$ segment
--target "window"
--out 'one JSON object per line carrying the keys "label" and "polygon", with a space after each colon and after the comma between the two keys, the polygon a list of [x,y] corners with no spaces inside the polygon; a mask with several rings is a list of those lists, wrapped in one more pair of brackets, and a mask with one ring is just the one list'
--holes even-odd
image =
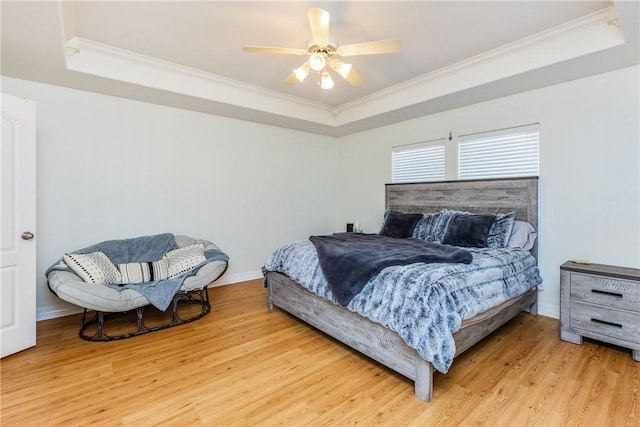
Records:
{"label": "window", "polygon": [[539,124],[464,136],[459,138],[459,170],[458,175],[460,179],[489,178],[528,176],[539,174]]}
{"label": "window", "polygon": [[539,123],[525,126],[461,136],[457,141],[448,141],[449,147],[445,148],[445,139],[393,147],[392,154],[392,182],[397,183],[433,181],[449,179],[472,179],[535,176],[539,175]]}
{"label": "window", "polygon": [[392,182],[396,183],[407,182],[414,182],[444,180],[445,176],[445,143],[443,139],[402,146],[394,147],[392,153]]}

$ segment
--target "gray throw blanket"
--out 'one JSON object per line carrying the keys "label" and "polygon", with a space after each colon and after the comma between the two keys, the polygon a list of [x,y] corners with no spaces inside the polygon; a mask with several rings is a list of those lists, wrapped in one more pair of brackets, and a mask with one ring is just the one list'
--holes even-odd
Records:
{"label": "gray throw blanket", "polygon": [[369,280],[385,268],[391,266],[418,263],[457,263],[470,264],[474,258],[471,253],[461,248],[429,242],[419,239],[400,239],[374,234],[360,234],[342,233],[330,236],[313,236],[309,238],[317,250],[319,263],[328,285],[337,302],[343,306],[347,306],[353,297],[360,293]]}
{"label": "gray throw blanket", "polygon": [[[170,233],[117,240],[105,241],[73,252],[71,253],[84,254],[99,251],[103,251],[115,265],[119,264],[137,262],[145,262],[159,260],[163,257],[165,253],[178,248],[174,235]],[[135,284],[120,285],[116,284],[108,284],[104,285],[121,291],[127,289],[135,290],[147,298],[152,305],[162,311],[166,310],[176,293],[180,288],[186,278],[192,276],[206,263],[218,260],[228,262],[229,258],[225,253],[219,250],[206,250],[204,253],[206,261],[198,265],[189,271],[173,278]],[[61,262],[50,266],[44,275],[48,275],[50,271],[57,270],[72,271]]]}

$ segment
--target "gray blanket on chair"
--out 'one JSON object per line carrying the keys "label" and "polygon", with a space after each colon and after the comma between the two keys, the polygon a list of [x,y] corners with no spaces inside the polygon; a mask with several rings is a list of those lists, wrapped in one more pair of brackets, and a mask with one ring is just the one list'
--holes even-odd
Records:
{"label": "gray blanket on chair", "polygon": [[153,261],[161,259],[165,253],[178,248],[173,234],[168,233],[138,237],[127,239],[105,241],[73,252],[80,254],[101,251],[105,253],[114,264],[137,262]]}
{"label": "gray blanket on chair", "polygon": [[457,263],[470,264],[473,258],[470,252],[456,247],[429,242],[419,239],[400,239],[374,234],[360,234],[343,233],[330,236],[311,236],[310,239],[317,251],[319,263],[328,285],[337,301],[340,305],[347,306],[353,297],[359,293],[371,278],[375,276],[386,267],[397,265],[407,265],[420,262],[425,263]]}

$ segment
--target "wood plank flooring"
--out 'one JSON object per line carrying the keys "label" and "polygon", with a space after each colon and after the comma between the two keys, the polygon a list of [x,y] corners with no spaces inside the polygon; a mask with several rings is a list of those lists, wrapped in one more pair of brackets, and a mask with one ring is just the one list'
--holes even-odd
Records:
{"label": "wood plank flooring", "polygon": [[629,351],[591,342],[579,346],[559,340],[559,321],[524,313],[457,358],[447,375],[435,374],[434,399],[426,404],[413,396],[413,383],[278,310],[268,311],[265,307],[266,293],[259,280],[210,289],[212,313],[197,322],[125,340],[105,343],[86,342],[78,338],[79,315],[38,322],[36,347],[1,360],[1,426],[144,426],[148,425],[179,426],[345,426],[349,425],[416,426],[486,425],[497,426],[640,426],[640,364],[633,361]]}

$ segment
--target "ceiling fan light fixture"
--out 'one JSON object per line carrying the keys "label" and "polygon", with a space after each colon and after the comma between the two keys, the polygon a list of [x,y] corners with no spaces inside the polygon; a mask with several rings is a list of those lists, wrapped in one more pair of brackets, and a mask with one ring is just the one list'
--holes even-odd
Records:
{"label": "ceiling fan light fixture", "polygon": [[298,68],[294,69],[293,71],[296,77],[299,82],[303,82],[309,73],[310,72],[310,68],[309,63],[304,64]]}
{"label": "ceiling fan light fixture", "polygon": [[331,77],[328,72],[326,70],[322,73],[320,83],[320,87],[325,90],[331,89],[334,85],[334,83]]}
{"label": "ceiling fan light fixture", "polygon": [[349,76],[352,70],[352,64],[347,64],[340,61],[335,61],[331,64],[333,69],[345,79]]}
{"label": "ceiling fan light fixture", "polygon": [[326,61],[324,55],[320,53],[317,52],[310,55],[309,60],[308,62],[311,68],[315,71],[320,71],[325,67]]}

